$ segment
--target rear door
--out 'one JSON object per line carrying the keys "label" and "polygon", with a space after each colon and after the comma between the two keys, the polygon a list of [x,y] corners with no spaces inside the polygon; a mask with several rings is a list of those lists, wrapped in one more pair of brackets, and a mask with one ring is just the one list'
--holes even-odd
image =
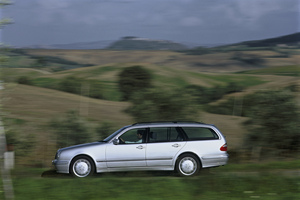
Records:
{"label": "rear door", "polygon": [[147,166],[151,167],[155,167],[155,166],[159,167],[164,166],[172,166],[173,160],[176,154],[183,148],[186,143],[179,128],[175,127],[152,127],[154,128],[150,128],[146,152],[146,160]]}

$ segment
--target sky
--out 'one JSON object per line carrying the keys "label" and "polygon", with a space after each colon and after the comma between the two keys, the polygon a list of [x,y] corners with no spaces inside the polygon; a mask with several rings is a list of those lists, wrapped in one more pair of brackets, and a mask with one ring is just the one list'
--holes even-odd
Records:
{"label": "sky", "polygon": [[40,45],[63,44],[82,42],[105,41],[114,41],[126,36],[130,36],[171,41],[197,45],[225,44],[245,41],[270,38],[300,32],[300,0],[14,0],[12,5],[1,7],[1,17],[8,17],[13,19],[14,23],[6,26],[1,31],[1,37],[2,43],[15,46]]}

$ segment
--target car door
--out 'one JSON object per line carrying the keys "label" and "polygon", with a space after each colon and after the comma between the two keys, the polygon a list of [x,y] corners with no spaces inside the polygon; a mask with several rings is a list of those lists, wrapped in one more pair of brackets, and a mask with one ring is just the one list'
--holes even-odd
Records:
{"label": "car door", "polygon": [[118,138],[120,142],[119,144],[115,144],[111,143],[107,145],[106,152],[106,157],[107,167],[110,168],[121,168],[125,169],[126,168],[145,167],[146,165],[145,157],[146,145],[145,141],[137,137],[138,133],[143,132],[146,134],[146,129],[132,129],[119,136]]}
{"label": "car door", "polygon": [[173,164],[173,160],[176,154],[183,148],[186,143],[186,141],[184,141],[183,137],[179,129],[175,127],[153,127],[155,128],[150,128],[149,132],[149,136],[147,145],[146,154],[146,162],[148,167],[153,167],[172,166]]}

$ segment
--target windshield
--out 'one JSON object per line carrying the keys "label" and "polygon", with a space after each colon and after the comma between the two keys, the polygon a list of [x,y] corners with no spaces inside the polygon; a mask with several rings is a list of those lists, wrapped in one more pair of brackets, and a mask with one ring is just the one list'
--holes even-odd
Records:
{"label": "windshield", "polygon": [[130,126],[126,126],[118,130],[103,140],[104,142],[108,142],[109,141],[117,135],[122,131],[128,127]]}

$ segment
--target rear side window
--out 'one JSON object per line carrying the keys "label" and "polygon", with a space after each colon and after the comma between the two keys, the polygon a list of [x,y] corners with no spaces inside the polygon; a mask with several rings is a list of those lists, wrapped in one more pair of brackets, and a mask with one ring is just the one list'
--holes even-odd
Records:
{"label": "rear side window", "polygon": [[174,127],[152,127],[154,128],[150,128],[149,135],[149,143],[165,142],[178,141],[183,141],[183,138],[181,133],[179,129]]}
{"label": "rear side window", "polygon": [[194,140],[210,140],[219,139],[218,135],[217,135],[213,129],[201,127],[182,127],[187,137],[187,140],[193,141]]}

